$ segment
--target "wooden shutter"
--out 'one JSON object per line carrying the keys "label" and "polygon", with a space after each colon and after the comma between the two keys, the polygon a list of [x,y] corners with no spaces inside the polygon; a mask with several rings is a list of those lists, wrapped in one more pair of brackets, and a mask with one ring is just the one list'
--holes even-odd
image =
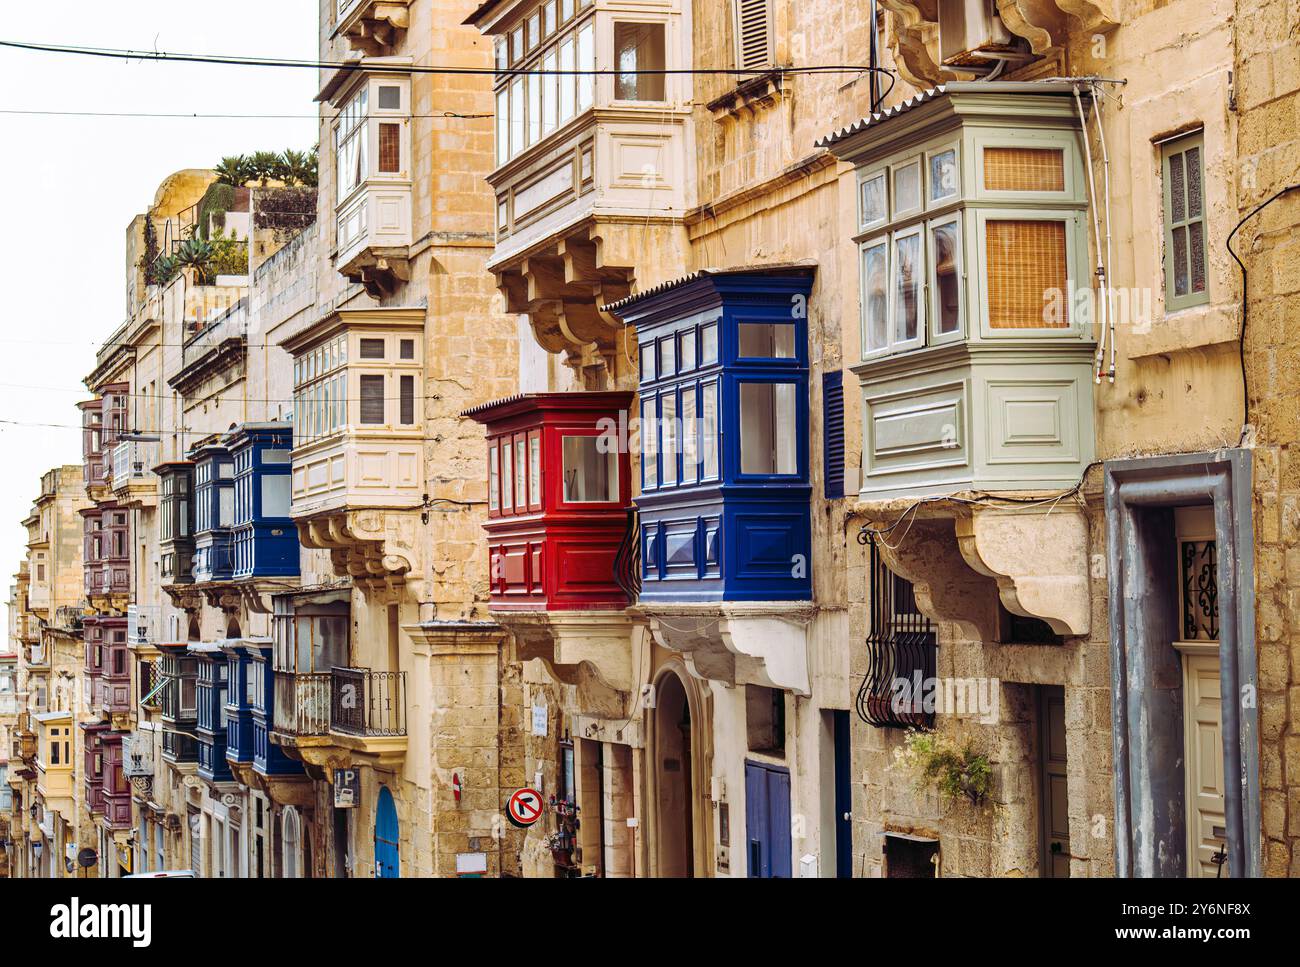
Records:
{"label": "wooden shutter", "polygon": [[381,375],[361,375],[360,380],[360,423],[375,425],[384,423],[384,399],[385,377]]}
{"label": "wooden shutter", "polygon": [[742,70],[761,70],[772,65],[772,13],[770,0],[735,0],[737,51],[737,67]]}
{"label": "wooden shutter", "polygon": [[823,413],[822,430],[824,449],[824,491],[826,499],[835,499],[844,497],[844,470],[845,450],[843,370],[825,371],[822,376]]}
{"label": "wooden shutter", "polygon": [[405,425],[410,425],[415,423],[414,408],[414,377],[410,375],[401,375],[400,380],[400,424]]}

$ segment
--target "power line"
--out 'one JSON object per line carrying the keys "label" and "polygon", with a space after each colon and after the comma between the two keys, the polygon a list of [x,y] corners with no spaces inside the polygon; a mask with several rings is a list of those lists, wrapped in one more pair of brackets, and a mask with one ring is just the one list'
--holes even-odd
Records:
{"label": "power line", "polygon": [[619,68],[566,69],[544,70],[540,68],[450,67],[431,65],[399,65],[354,61],[328,61],[258,56],[216,55],[40,43],[0,40],[0,46],[29,51],[125,60],[162,61],[240,66],[341,70],[369,73],[499,76],[545,75],[566,76],[688,75],[758,75],[770,73],[794,74],[879,72],[893,76],[889,69],[865,65],[819,65],[750,69],[713,67],[695,68],[642,68],[627,70]]}
{"label": "power line", "polygon": [[[182,119],[287,119],[322,120],[319,114],[243,114],[239,113],[163,112],[70,111],[21,109],[0,109],[0,115],[31,116],[75,117]],[[468,114],[446,111],[432,114],[408,114],[403,116],[410,118],[421,118],[484,119],[494,117],[492,113]]]}

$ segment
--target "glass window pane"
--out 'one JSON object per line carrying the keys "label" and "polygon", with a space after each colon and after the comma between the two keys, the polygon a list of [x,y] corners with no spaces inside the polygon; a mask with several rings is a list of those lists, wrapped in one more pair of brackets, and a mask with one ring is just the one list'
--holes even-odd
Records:
{"label": "glass window pane", "polygon": [[401,170],[400,157],[401,125],[394,123],[380,123],[378,127],[378,144],[379,148],[378,171],[382,173],[396,173]]}
{"label": "glass window pane", "polygon": [[1064,300],[1065,318],[1056,318],[1045,311],[1050,293],[1068,293],[1068,275],[1066,257],[1066,225],[1064,221],[1044,220],[990,220],[985,221],[985,244],[989,323],[992,328],[1063,328],[1069,325],[1069,299]]}
{"label": "glass window pane", "polygon": [[920,301],[922,284],[920,268],[920,238],[919,233],[895,238],[894,261],[894,302],[893,306],[895,343],[914,340],[918,337]]}
{"label": "glass window pane", "polygon": [[571,72],[576,69],[575,58],[575,43],[572,37],[561,42],[559,49],[559,65],[560,75],[558,79],[560,87],[559,106],[559,123],[563,124],[574,116],[575,110],[575,92],[578,85],[584,81],[590,82],[590,78],[576,78]]}
{"label": "glass window pane", "polygon": [[700,432],[703,461],[702,475],[704,479],[717,479],[720,475],[718,441],[718,383],[710,382],[702,385],[702,414],[700,422]]}
{"label": "glass window pane", "polygon": [[540,437],[536,432],[529,435],[529,483],[529,499],[532,504],[541,504],[540,478]]}
{"label": "glass window pane", "polygon": [[658,374],[660,378],[674,374],[676,370],[674,340],[670,338],[659,340],[658,347]]}
{"label": "glass window pane", "polygon": [[696,408],[696,385],[687,385],[682,388],[681,404],[682,448],[682,472],[681,483],[690,485],[696,483],[698,474],[698,432]]}
{"label": "glass window pane", "polygon": [[1199,147],[1191,147],[1186,151],[1187,218],[1198,218],[1202,213],[1202,192],[1201,151]]}
{"label": "glass window pane", "polygon": [[1172,217],[1175,222],[1183,222],[1186,217],[1186,190],[1184,166],[1185,154],[1179,153],[1170,157],[1170,186]]}
{"label": "glass window pane", "polygon": [[641,24],[616,22],[614,26],[614,40],[616,64],[619,71],[615,80],[615,98],[619,100],[640,101],[663,101],[665,96],[664,73],[634,73],[642,71],[662,71],[665,67],[664,25],[660,24]]}
{"label": "glass window pane", "polygon": [[380,360],[384,359],[384,340],[381,338],[362,338],[360,341],[359,358],[367,360]]}
{"label": "glass window pane", "polygon": [[958,175],[955,149],[950,149],[933,155],[929,159],[929,198],[932,203],[955,197],[958,193]]}
{"label": "glass window pane", "polygon": [[793,474],[798,472],[795,449],[797,437],[795,423],[796,414],[795,383],[740,383],[741,472],[748,474]]}
{"label": "glass window pane", "polygon": [[[586,71],[595,70],[594,28],[592,23],[588,22],[579,30],[577,52],[579,69]],[[594,101],[594,74],[589,74],[578,75],[578,110],[585,110],[591,107]]]}
{"label": "glass window pane", "polygon": [[536,144],[541,138],[541,90],[543,77],[539,75],[527,75],[525,79],[528,95],[528,144]]}
{"label": "glass window pane", "polygon": [[513,157],[523,149],[525,142],[525,115],[523,78],[515,78],[510,85],[510,155]]}
{"label": "glass window pane", "polygon": [[564,499],[569,502],[617,502],[619,498],[618,489],[618,453],[613,451],[600,452],[599,437],[570,435],[563,438]]}
{"label": "glass window pane", "polygon": [[501,504],[503,511],[511,511],[514,505],[513,492],[513,447],[510,440],[506,439],[501,442],[501,475],[502,489]]}
{"label": "glass window pane", "polygon": [[557,62],[557,50],[551,49],[544,54],[542,61],[542,69],[547,72],[542,77],[541,109],[542,117],[542,132],[544,136],[555,130],[557,125],[557,117],[559,85],[570,78],[558,78],[555,74]]}
{"label": "glass window pane", "polygon": [[894,169],[894,216],[897,217],[900,213],[915,210],[921,206],[921,181],[919,160]]}
{"label": "glass window pane", "polygon": [[1185,226],[1178,226],[1173,229],[1173,254],[1175,295],[1186,295],[1189,290],[1189,278],[1187,264],[1188,249],[1187,240],[1187,230]]}
{"label": "glass window pane", "polygon": [[1204,225],[1202,221],[1195,221],[1188,225],[1190,248],[1191,291],[1198,293],[1205,291],[1206,284],[1204,236]]}
{"label": "glass window pane", "polygon": [[658,452],[656,408],[656,397],[650,396],[642,400],[641,409],[642,414],[640,430],[642,453],[642,466],[643,488],[648,489],[658,487],[658,477],[657,456]]}
{"label": "glass window pane", "polygon": [[882,171],[874,176],[863,181],[860,186],[860,220],[863,227],[884,222],[887,218],[886,181],[886,173]]}
{"label": "glass window pane", "polygon": [[937,331],[942,334],[956,332],[960,327],[961,287],[959,264],[959,236],[958,223],[954,221],[935,226],[931,229],[931,250],[930,255],[935,287],[934,306]]}
{"label": "glass window pane", "polygon": [[718,362],[718,339],[717,324],[713,323],[700,328],[701,339],[701,365],[709,365]]}
{"label": "glass window pane", "polygon": [[675,391],[668,391],[661,398],[661,408],[660,419],[662,430],[662,481],[665,486],[675,485],[678,481],[677,459],[678,448],[677,400]]}
{"label": "glass window pane", "polygon": [[516,438],[514,445],[515,449],[515,489],[517,506],[520,510],[524,510],[529,500],[526,477],[527,469],[526,440],[523,436]]}
{"label": "glass window pane", "polygon": [[496,160],[498,165],[504,164],[510,156],[509,133],[509,97],[508,90],[503,89],[496,94],[497,123],[496,128]]}
{"label": "glass window pane", "polygon": [[738,323],[738,353],[741,358],[795,358],[794,338],[795,326],[791,324],[749,323]]}
{"label": "glass window pane", "polygon": [[679,349],[680,367],[681,372],[688,372],[695,368],[696,338],[696,331],[692,328],[680,334],[679,339],[680,351]]}
{"label": "glass window pane", "polygon": [[885,348],[888,344],[887,313],[887,246],[882,241],[864,248],[862,254],[864,327],[866,336],[866,349],[870,351]]}
{"label": "glass window pane", "polygon": [[499,500],[498,451],[496,445],[491,445],[488,451],[488,502],[490,511],[497,511],[499,507]]}

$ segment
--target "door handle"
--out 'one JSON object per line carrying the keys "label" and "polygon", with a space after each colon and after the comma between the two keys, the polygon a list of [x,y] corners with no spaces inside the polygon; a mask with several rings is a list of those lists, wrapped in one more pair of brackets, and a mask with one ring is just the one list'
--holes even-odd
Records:
{"label": "door handle", "polygon": [[842,814],[842,821],[849,822],[852,818],[852,813],[847,811]]}

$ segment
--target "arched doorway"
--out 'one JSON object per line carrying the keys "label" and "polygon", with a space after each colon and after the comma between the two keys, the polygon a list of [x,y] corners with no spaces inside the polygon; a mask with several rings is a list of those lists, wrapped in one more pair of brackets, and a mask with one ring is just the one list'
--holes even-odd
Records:
{"label": "arched doorway", "polygon": [[655,716],[655,760],[658,819],[657,828],[658,875],[662,877],[692,877],[695,869],[693,805],[694,801],[692,752],[693,724],[685,686],[676,673],[669,672],[660,679],[657,689]]}
{"label": "arched doorway", "polygon": [[398,878],[400,874],[400,863],[398,847],[398,819],[392,795],[388,787],[380,785],[379,791],[375,824],[375,875],[379,878]]}
{"label": "arched doorway", "polygon": [[301,877],[301,825],[299,815],[295,807],[289,806],[284,809],[282,816],[282,870],[283,878],[290,879]]}

